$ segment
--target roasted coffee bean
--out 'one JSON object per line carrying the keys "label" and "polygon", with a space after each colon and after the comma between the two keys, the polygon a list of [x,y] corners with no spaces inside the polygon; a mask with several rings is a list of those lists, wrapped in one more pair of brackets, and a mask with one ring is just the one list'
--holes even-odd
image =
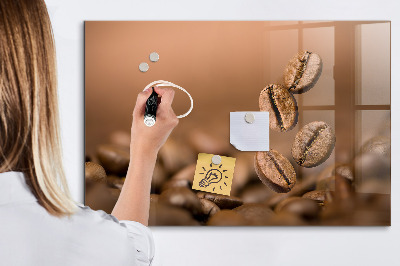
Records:
{"label": "roasted coffee bean", "polygon": [[287,212],[281,212],[273,216],[268,220],[266,225],[273,226],[303,226],[308,225],[306,221],[302,218],[295,214]]}
{"label": "roasted coffee bean", "polygon": [[196,164],[190,164],[177,172],[175,175],[173,175],[171,179],[174,180],[185,180],[192,184],[193,182],[195,172]]}
{"label": "roasted coffee bean", "polygon": [[326,200],[326,196],[327,192],[325,191],[319,190],[316,190],[305,193],[302,197],[316,201],[319,205],[323,205],[325,200]]}
{"label": "roasted coffee bean", "polygon": [[208,220],[207,225],[212,226],[238,226],[249,225],[249,222],[241,215],[237,212],[232,210],[221,210],[221,211],[217,213]]}
{"label": "roasted coffee bean", "polygon": [[164,183],[161,189],[162,192],[171,188],[183,187],[188,188],[190,189],[192,186],[191,182],[187,181],[189,180],[179,179],[171,179]]}
{"label": "roasted coffee bean", "polygon": [[189,132],[188,142],[193,149],[198,153],[200,152],[205,153],[222,155],[226,155],[230,149],[230,145],[229,141],[226,141],[217,136],[212,135],[197,128]]}
{"label": "roasted coffee bean", "polygon": [[220,211],[220,209],[216,204],[211,201],[204,199],[200,199],[200,201],[202,209],[202,214],[207,217],[210,217],[216,214],[216,213]]}
{"label": "roasted coffee bean", "polygon": [[152,226],[196,226],[201,224],[193,218],[190,212],[185,209],[177,207],[170,205],[159,203],[150,203],[149,221],[149,225]]}
{"label": "roasted coffee bean", "polygon": [[108,145],[100,145],[97,150],[97,155],[100,162],[107,172],[108,173],[120,175],[126,175],[127,170],[129,165],[130,156],[129,149],[121,146],[106,144]]}
{"label": "roasted coffee bean", "polygon": [[284,71],[284,83],[287,89],[292,93],[302,93],[307,91],[313,87],[316,83],[321,75],[322,69],[322,61],[319,55],[308,51],[303,51],[298,53],[295,57],[290,60],[287,66]]}
{"label": "roasted coffee bean", "polygon": [[247,203],[249,204],[244,204],[234,209],[232,209],[240,214],[253,225],[262,225],[267,224],[268,220],[274,215],[274,213],[267,205],[258,203]]}
{"label": "roasted coffee bean", "polygon": [[335,185],[334,200],[337,201],[344,201],[348,202],[351,201],[354,196],[354,190],[351,183],[348,179],[343,177],[339,175],[335,175]]}
{"label": "roasted coffee bean", "polygon": [[280,85],[271,84],[261,91],[259,98],[259,107],[261,111],[265,111],[269,112],[269,119],[270,127],[272,130],[284,132],[289,130],[293,128],[297,124],[298,118],[298,113],[296,101],[286,88]]}
{"label": "roasted coffee bean", "polygon": [[265,201],[269,198],[277,194],[273,191],[264,185],[260,183],[261,184],[255,184],[247,186],[246,187],[243,191],[240,196],[244,203],[261,203]]}
{"label": "roasted coffee bean", "polygon": [[155,166],[153,173],[151,184],[151,190],[153,193],[155,192],[159,193],[160,192],[163,185],[167,178],[167,176],[162,166],[158,163],[156,163]]}
{"label": "roasted coffee bean", "polygon": [[170,173],[174,173],[184,167],[190,164],[195,162],[195,155],[193,151],[186,145],[179,144],[178,142],[170,138],[166,142],[161,148],[158,155],[166,172]]}
{"label": "roasted coffee bean", "polygon": [[320,210],[318,204],[313,200],[305,198],[295,197],[285,199],[276,206],[275,211],[276,213],[285,212],[289,212],[297,215],[302,217],[306,219],[315,219],[317,216]]}
{"label": "roasted coffee bean", "polygon": [[107,183],[110,187],[119,189],[120,190],[121,190],[126,178],[124,177],[120,177],[112,175],[108,176],[107,177]]}
{"label": "roasted coffee bean", "polygon": [[118,199],[121,190],[108,187],[106,183],[95,183],[90,190],[86,190],[85,199],[85,204],[94,210],[102,210],[110,214],[112,211]]}
{"label": "roasted coffee bean", "polygon": [[354,181],[354,176],[352,171],[350,165],[342,164],[338,164],[340,165],[337,165],[332,173],[332,175],[339,175],[349,180],[350,181]]}
{"label": "roasted coffee bean", "polygon": [[159,198],[159,202],[162,203],[171,205],[187,209],[189,211],[194,215],[201,215],[202,211],[201,205],[199,199],[194,192],[187,188],[183,187],[177,187],[175,188],[171,188],[162,192]]}
{"label": "roasted coffee bean", "polygon": [[85,165],[85,178],[86,182],[102,182],[106,181],[106,177],[107,177],[106,173],[104,169],[101,165],[91,162],[86,162]]}
{"label": "roasted coffee bean", "polygon": [[294,169],[288,159],[278,152],[271,149],[270,151],[262,152],[256,152],[255,161],[255,169],[258,176],[263,183],[273,190],[279,193],[287,192],[292,189],[296,182],[296,174]]}
{"label": "roasted coffee bean", "polygon": [[205,199],[209,200],[213,202],[221,209],[232,209],[237,207],[243,204],[243,201],[239,198],[231,196],[221,195],[212,193],[204,192],[198,192],[197,195],[199,199]]}
{"label": "roasted coffee bean", "polygon": [[391,146],[389,137],[381,136],[376,136],[364,143],[361,149],[361,153],[371,153],[384,156],[390,156]]}
{"label": "roasted coffee bean", "polygon": [[304,126],[296,135],[292,148],[292,154],[293,158],[298,165],[309,168],[314,167],[322,163],[328,159],[335,145],[335,136],[331,127],[327,123],[320,121],[314,121]]}
{"label": "roasted coffee bean", "polygon": [[129,148],[130,146],[131,137],[129,133],[125,131],[115,131],[111,133],[110,138],[110,143],[113,144],[120,146]]}
{"label": "roasted coffee bean", "polygon": [[304,179],[299,183],[290,191],[287,193],[280,193],[276,194],[269,198],[264,202],[263,203],[267,204],[269,207],[274,208],[282,201],[290,197],[300,196],[310,191],[315,190],[315,176],[311,176],[311,177]]}

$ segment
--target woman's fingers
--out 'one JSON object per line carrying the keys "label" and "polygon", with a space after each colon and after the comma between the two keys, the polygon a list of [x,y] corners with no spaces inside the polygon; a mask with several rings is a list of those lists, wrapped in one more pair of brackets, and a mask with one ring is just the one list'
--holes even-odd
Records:
{"label": "woman's fingers", "polygon": [[151,88],[141,92],[138,94],[136,104],[133,111],[133,115],[136,116],[144,116],[146,102],[152,92]]}
{"label": "woman's fingers", "polygon": [[155,92],[161,96],[161,101],[160,106],[166,106],[163,108],[170,106],[171,106],[172,103],[174,98],[175,91],[171,88],[163,88],[155,87]]}

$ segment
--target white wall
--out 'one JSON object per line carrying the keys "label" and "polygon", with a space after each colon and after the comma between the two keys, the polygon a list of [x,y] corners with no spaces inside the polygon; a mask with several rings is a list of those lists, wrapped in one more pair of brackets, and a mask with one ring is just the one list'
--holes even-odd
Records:
{"label": "white wall", "polygon": [[[377,1],[367,0],[305,1],[225,0],[221,1],[207,0],[192,2],[185,0],[144,0],[140,1],[124,0],[47,0],[55,34],[58,56],[59,87],[64,157],[69,182],[74,198],[79,201],[83,200],[84,100],[83,20],[304,20],[308,19],[323,20],[343,19],[354,20],[392,20],[392,73],[400,73],[399,57],[400,53],[399,25],[400,2],[395,0],[383,0]],[[399,265],[398,250],[400,242],[400,214],[399,210],[400,198],[400,167],[398,163],[400,155],[400,138],[392,138],[392,223],[390,228],[343,227],[331,228],[209,228],[152,228],[155,236],[158,256],[156,265],[312,265],[318,264],[329,265]],[[399,92],[400,75],[392,75],[392,118],[400,117]],[[400,129],[400,119],[392,119],[392,136],[396,136]]]}

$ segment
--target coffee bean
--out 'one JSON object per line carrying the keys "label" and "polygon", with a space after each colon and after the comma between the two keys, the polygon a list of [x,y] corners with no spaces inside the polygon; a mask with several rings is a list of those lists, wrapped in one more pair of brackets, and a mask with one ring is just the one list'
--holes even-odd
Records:
{"label": "coffee bean", "polygon": [[159,203],[150,203],[149,222],[149,226],[196,226],[201,224],[193,218],[190,212],[185,209],[177,207],[170,205]]}
{"label": "coffee bean", "polygon": [[259,107],[261,111],[265,111],[269,112],[269,119],[270,127],[272,130],[284,132],[289,130],[293,128],[297,123],[298,119],[298,113],[297,106],[296,102],[294,98],[287,89],[280,85],[271,84],[261,91],[259,98]]}
{"label": "coffee bean", "polygon": [[86,182],[104,182],[106,179],[106,173],[103,167],[100,165],[93,162],[86,162],[85,165],[85,178]]}
{"label": "coffee bean", "polygon": [[310,199],[315,201],[321,206],[323,205],[326,198],[327,191],[318,190],[314,190],[306,193],[301,197],[304,198]]}
{"label": "coffee bean", "polygon": [[115,131],[110,134],[110,143],[115,145],[124,147],[129,148],[130,146],[131,137],[129,133],[125,131]]}
{"label": "coffee bean", "polygon": [[192,186],[191,182],[187,181],[189,180],[179,179],[171,179],[164,183],[161,189],[161,193],[162,192],[171,188],[183,187],[188,188],[190,189]]}
{"label": "coffee bean", "polygon": [[110,214],[112,211],[118,199],[121,190],[108,187],[106,183],[95,183],[90,190],[86,190],[85,197],[85,204],[94,210],[102,210]]}
{"label": "coffee bean", "polygon": [[221,211],[217,213],[208,220],[207,225],[212,226],[238,226],[249,225],[249,222],[241,215],[237,212],[232,210],[221,210]]}
{"label": "coffee bean", "polygon": [[200,199],[205,199],[209,200],[213,202],[221,209],[232,209],[237,207],[243,204],[243,201],[239,198],[232,196],[221,195],[212,193],[204,192],[198,192],[196,196]]}
{"label": "coffee bean", "polygon": [[193,182],[195,172],[196,164],[190,164],[177,172],[177,173],[173,175],[171,179],[174,180],[185,180],[192,184]]}
{"label": "coffee bean", "polygon": [[351,165],[344,164],[341,164],[337,165],[332,173],[332,175],[339,175],[347,179],[352,182],[353,180],[354,182],[354,177],[353,172],[350,166]]}
{"label": "coffee bean", "polygon": [[303,178],[303,180],[295,186],[292,190],[287,193],[279,193],[269,198],[264,202],[263,203],[267,204],[269,207],[274,208],[282,201],[290,197],[300,196],[310,191],[315,190],[315,184],[316,180],[315,176],[312,176],[308,178]]}
{"label": "coffee bean", "polygon": [[222,155],[226,155],[230,149],[230,145],[229,141],[226,141],[220,137],[211,134],[207,132],[205,132],[197,128],[191,131],[190,130],[188,141],[190,146],[197,152]]}
{"label": "coffee bean", "polygon": [[260,183],[261,184],[255,184],[247,186],[246,187],[243,191],[240,196],[244,203],[260,203],[265,201],[269,198],[275,195],[276,193],[264,185]]}
{"label": "coffee bean", "polygon": [[154,194],[155,192],[159,193],[160,192],[163,185],[167,178],[167,176],[162,166],[158,163],[156,163],[155,166],[153,173],[151,184],[151,190]]}
{"label": "coffee bean", "polygon": [[174,173],[184,167],[195,162],[195,154],[187,145],[183,145],[174,140],[169,138],[166,142],[161,148],[158,155],[166,172],[170,173]]}
{"label": "coffee bean", "polygon": [[255,169],[258,176],[263,183],[273,190],[279,193],[286,192],[290,191],[296,183],[296,174],[293,167],[289,161],[281,154],[276,151],[271,149],[270,151],[262,152],[256,152],[255,161]]}
{"label": "coffee bean", "polygon": [[306,219],[315,219],[317,216],[320,210],[317,203],[313,200],[305,198],[296,197],[292,197],[284,200],[277,205],[274,211],[278,213],[283,212],[289,212],[297,215],[302,217]]}
{"label": "coffee bean", "polygon": [[186,209],[196,216],[201,214],[202,210],[201,205],[199,199],[194,192],[187,188],[183,187],[177,187],[175,188],[171,188],[162,192],[159,198],[159,202],[179,207]]}
{"label": "coffee bean", "polygon": [[106,145],[100,145],[97,150],[97,154],[98,158],[102,165],[108,173],[120,175],[126,175],[129,164],[130,157],[129,150],[130,149],[115,145],[108,144]]}
{"label": "coffee bean", "polygon": [[268,220],[266,225],[273,226],[303,226],[307,225],[307,222],[302,218],[295,214],[287,212],[281,212],[273,216]]}
{"label": "coffee bean", "polygon": [[298,165],[309,168],[314,167],[322,163],[328,159],[334,147],[335,143],[335,136],[331,127],[327,123],[320,121],[315,121],[306,125],[296,134],[294,142],[292,148],[292,154],[293,158]]}
{"label": "coffee bean", "polygon": [[107,177],[107,183],[110,187],[119,189],[120,190],[121,190],[126,178],[124,177],[120,177],[112,175],[108,176]]}
{"label": "coffee bean", "polygon": [[211,201],[204,199],[200,199],[200,201],[202,209],[202,214],[206,217],[210,217],[214,215],[218,212],[220,211],[220,209],[216,204]]}
{"label": "coffee bean", "polygon": [[303,51],[298,53],[295,57],[290,60],[287,66],[284,71],[284,83],[286,87],[292,93],[302,93],[307,91],[315,85],[319,78],[322,72],[322,61],[319,55],[308,51]]}
{"label": "coffee bean", "polygon": [[253,225],[262,225],[267,224],[268,220],[274,215],[274,213],[267,205],[258,203],[248,203],[240,206],[234,209],[232,209],[240,214]]}

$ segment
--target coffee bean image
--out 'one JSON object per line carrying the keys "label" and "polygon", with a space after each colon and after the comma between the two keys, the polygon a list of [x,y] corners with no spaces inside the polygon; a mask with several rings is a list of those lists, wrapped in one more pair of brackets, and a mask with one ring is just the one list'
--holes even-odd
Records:
{"label": "coffee bean image", "polygon": [[103,167],[100,165],[96,163],[92,162],[86,162],[85,165],[85,180],[88,182],[102,182],[106,181],[106,173]]}
{"label": "coffee bean image", "polygon": [[221,195],[213,193],[203,192],[198,192],[196,196],[200,199],[205,199],[209,200],[213,202],[221,209],[232,209],[237,207],[243,204],[243,201],[239,198],[232,196]]}
{"label": "coffee bean image", "polygon": [[315,121],[306,125],[296,134],[292,148],[292,154],[293,158],[298,165],[309,168],[319,165],[328,159],[335,145],[335,136],[331,127],[326,123],[322,121]]}
{"label": "coffee bean image", "polygon": [[289,212],[280,212],[269,219],[266,225],[273,226],[304,226],[309,224],[304,220],[304,219],[297,215]]}
{"label": "coffee bean image", "polygon": [[292,93],[302,93],[307,91],[315,85],[319,78],[322,72],[322,61],[319,55],[315,53],[308,51],[302,51],[290,60],[284,71],[284,83],[287,89]]}
{"label": "coffee bean image", "polygon": [[249,225],[249,222],[241,215],[237,212],[232,210],[221,210],[221,211],[217,213],[208,220],[207,225],[212,226],[238,226]]}
{"label": "coffee bean image", "polygon": [[188,165],[196,161],[195,158],[195,154],[190,147],[184,145],[180,145],[174,139],[169,138],[161,148],[158,155],[162,164],[164,168],[167,173],[174,173],[179,170]]}
{"label": "coffee bean image", "polygon": [[261,111],[269,111],[269,118],[270,128],[273,130],[283,132],[287,131],[291,129],[297,124],[298,116],[297,104],[294,98],[287,89],[280,85],[271,84],[261,91],[259,98],[259,107]]}
{"label": "coffee bean image", "polygon": [[289,212],[297,215],[303,218],[308,219],[315,219],[317,216],[320,210],[318,204],[313,200],[305,198],[297,197],[291,197],[286,199],[281,202],[276,206],[275,211],[276,213],[285,212]]}
{"label": "coffee bean image", "polygon": [[183,168],[174,174],[171,179],[174,180],[185,180],[192,184],[193,182],[196,166],[196,164],[191,164]]}
{"label": "coffee bean image", "polygon": [[164,183],[167,179],[167,176],[162,166],[158,163],[156,163],[155,166],[153,173],[151,184],[151,191],[154,192],[160,192],[161,189]]}
{"label": "coffee bean image", "polygon": [[109,175],[111,176],[107,176],[107,183],[110,187],[119,189],[120,190],[121,190],[126,178],[124,177],[120,177],[113,175]]}
{"label": "coffee bean image", "polygon": [[254,184],[246,186],[246,187],[242,192],[240,196],[244,203],[261,203],[265,201],[275,195],[276,193],[261,183],[258,182],[258,184]]}
{"label": "coffee bean image", "polygon": [[194,215],[201,215],[202,211],[201,205],[199,199],[193,191],[187,188],[183,187],[177,187],[175,188],[171,188],[162,192],[160,195],[159,200],[160,203],[167,204],[186,209]]}
{"label": "coffee bean image", "polygon": [[159,203],[150,203],[149,222],[149,226],[197,226],[201,224],[193,218],[190,212],[185,209],[170,205]]}
{"label": "coffee bean image", "polygon": [[164,183],[161,189],[161,193],[162,192],[171,188],[181,187],[190,188],[192,187],[192,183],[190,181],[183,179],[171,179]]}
{"label": "coffee bean image", "polygon": [[97,156],[101,164],[105,169],[107,173],[110,173],[118,175],[126,175],[127,169],[128,169],[130,156],[128,148],[116,145],[107,144],[105,145],[100,145],[97,150]]}
{"label": "coffee bean image", "polygon": [[211,201],[204,199],[200,199],[201,206],[202,208],[202,212],[204,216],[209,217],[213,216],[215,214],[220,211],[220,209],[216,204]]}
{"label": "coffee bean image", "polygon": [[244,204],[234,209],[232,209],[240,214],[253,225],[262,225],[267,224],[268,220],[274,215],[274,212],[267,205],[258,203],[247,203],[249,204]]}
{"label": "coffee bean image", "polygon": [[316,201],[319,205],[323,205],[325,200],[326,200],[327,191],[319,190],[316,190],[305,193],[302,197],[303,198],[305,198],[310,199]]}
{"label": "coffee bean image", "polygon": [[279,193],[283,193],[288,192],[292,189],[296,182],[296,174],[294,169],[292,165],[288,159],[278,152],[271,149],[270,151],[262,152],[256,152],[255,159],[255,169],[258,176],[263,183],[274,191]]}

